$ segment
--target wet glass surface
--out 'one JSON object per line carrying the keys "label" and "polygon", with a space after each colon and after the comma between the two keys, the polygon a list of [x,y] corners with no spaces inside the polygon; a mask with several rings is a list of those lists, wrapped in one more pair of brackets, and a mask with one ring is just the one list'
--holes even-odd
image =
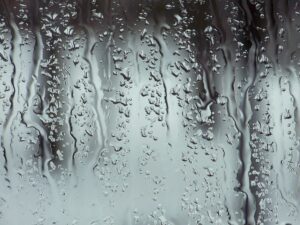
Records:
{"label": "wet glass surface", "polygon": [[300,109],[300,1],[294,0],[42,0],[0,0],[0,224],[53,225],[252,225],[298,225],[300,217]]}

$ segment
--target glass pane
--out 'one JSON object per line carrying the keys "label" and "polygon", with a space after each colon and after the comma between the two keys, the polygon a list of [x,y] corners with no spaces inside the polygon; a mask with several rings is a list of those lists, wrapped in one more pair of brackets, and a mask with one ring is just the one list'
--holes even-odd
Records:
{"label": "glass pane", "polygon": [[276,225],[299,224],[300,121],[300,50],[300,1],[255,0],[6,0],[0,0],[0,224],[13,225],[199,225]]}

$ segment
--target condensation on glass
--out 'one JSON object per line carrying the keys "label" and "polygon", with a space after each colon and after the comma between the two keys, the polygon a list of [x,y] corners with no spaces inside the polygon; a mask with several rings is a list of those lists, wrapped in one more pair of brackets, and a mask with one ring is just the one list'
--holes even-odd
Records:
{"label": "condensation on glass", "polygon": [[296,0],[66,0],[0,0],[0,224],[13,225],[207,225],[298,225],[300,220],[300,138],[300,1]]}

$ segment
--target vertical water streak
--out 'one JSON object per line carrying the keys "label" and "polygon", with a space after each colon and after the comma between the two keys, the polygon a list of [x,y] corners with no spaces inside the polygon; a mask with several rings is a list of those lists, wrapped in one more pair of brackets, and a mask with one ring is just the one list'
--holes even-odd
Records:
{"label": "vertical water streak", "polygon": [[[98,160],[99,155],[105,146],[106,138],[105,133],[106,135],[107,130],[105,122],[105,117],[104,119],[105,114],[101,106],[103,97],[103,91],[101,85],[102,84],[100,70],[99,72],[99,67],[98,62],[94,54],[93,50],[97,43],[97,38],[93,29],[88,23],[89,17],[88,15],[84,15],[84,13],[89,13],[89,6],[87,6],[87,10],[85,11],[81,7],[81,17],[87,16],[87,20],[85,23],[81,18],[81,26],[85,29],[87,39],[86,42],[83,59],[88,63],[89,67],[90,79],[90,83],[93,87],[95,93],[94,106],[92,107],[93,111],[96,116],[97,142],[95,153],[92,160],[89,164],[89,168],[88,171],[92,171],[89,169],[93,169]],[[81,2],[81,6],[83,6],[83,2]],[[73,158],[74,158],[75,153],[74,151]]]}
{"label": "vertical water streak", "polygon": [[11,29],[11,44],[12,48],[10,56],[10,60],[12,64],[13,68],[13,72],[11,76],[12,93],[10,97],[10,108],[4,123],[3,128],[3,133],[1,137],[1,142],[3,149],[5,153],[4,154],[6,159],[4,167],[5,167],[7,174],[14,171],[13,152],[12,144],[13,134],[12,127],[14,120],[18,113],[22,109],[18,109],[19,105],[18,103],[19,93],[19,86],[21,74],[20,58],[21,52],[21,44],[22,38],[19,31],[18,27],[15,21],[15,16],[10,8],[5,0],[3,3],[4,4],[9,15],[8,20],[9,18],[9,25]]}
{"label": "vertical water streak", "polygon": [[[165,118],[167,130],[167,131],[168,136],[170,131],[169,112],[169,104],[168,95],[167,82],[168,78],[166,78],[167,73],[165,73],[167,67],[165,64],[166,59],[165,58],[168,53],[168,49],[167,49],[163,39],[161,36],[162,35],[154,35],[154,39],[155,39],[159,47],[159,51],[161,56],[161,59],[159,67],[159,72],[161,76],[163,85],[164,95],[165,108],[166,112]],[[158,28],[157,34],[159,32],[160,32]]]}

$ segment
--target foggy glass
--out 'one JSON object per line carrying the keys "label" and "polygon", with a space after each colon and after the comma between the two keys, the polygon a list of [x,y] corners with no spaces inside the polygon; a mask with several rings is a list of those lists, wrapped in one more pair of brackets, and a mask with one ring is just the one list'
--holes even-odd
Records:
{"label": "foggy glass", "polygon": [[300,52],[300,1],[295,0],[0,0],[0,225],[163,225],[300,225],[300,216]]}

